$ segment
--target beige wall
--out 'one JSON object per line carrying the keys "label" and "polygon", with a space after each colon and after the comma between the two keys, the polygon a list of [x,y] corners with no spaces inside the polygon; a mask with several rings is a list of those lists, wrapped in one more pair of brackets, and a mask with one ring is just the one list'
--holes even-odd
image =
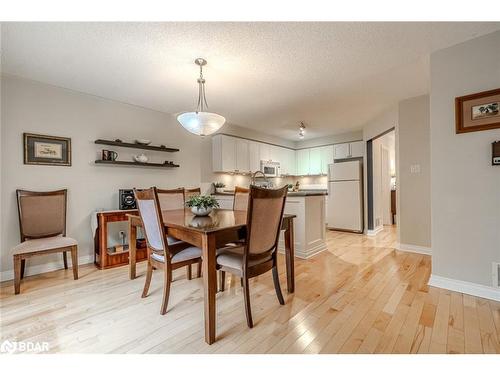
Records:
{"label": "beige wall", "polygon": [[[1,137],[2,177],[1,244],[0,259],[3,278],[11,276],[12,262],[10,249],[19,242],[19,233],[15,193],[16,188],[43,190],[68,188],[68,235],[76,238],[79,243],[79,254],[83,261],[88,262],[93,260],[93,245],[90,224],[91,213],[97,208],[118,209],[118,188],[159,186],[163,187],[200,186],[200,138],[183,130],[170,115],[101,98],[17,78],[3,76],[2,81],[2,132]],[[145,152],[153,161],[172,160],[180,164],[180,168],[170,170],[149,168],[97,166],[93,163],[102,147],[93,143],[97,138],[131,140],[138,138],[151,139],[158,143],[180,148],[178,153]],[[36,166],[23,164],[22,132],[29,132],[70,137],[72,141],[72,167]],[[115,148],[121,159],[130,159],[134,149]],[[40,263],[40,258],[29,262],[28,274],[38,270],[34,266]],[[60,256],[43,259],[55,262],[50,266],[61,267]]]}
{"label": "beige wall", "polygon": [[[399,240],[400,244],[431,248],[431,235],[430,160],[430,153],[429,96],[425,95],[401,101],[399,105],[399,119],[398,123],[399,137],[399,173],[397,181],[399,198],[398,217],[400,228],[400,236]],[[411,172],[411,165],[419,167],[420,171],[415,173]]]}
{"label": "beige wall", "polygon": [[430,116],[431,149],[432,241],[432,274],[438,276],[492,287],[492,262],[500,262],[500,167],[491,165],[491,143],[500,139],[500,129],[462,134],[455,134],[454,98],[460,96],[500,87],[500,31],[490,34],[431,54],[431,77]]}

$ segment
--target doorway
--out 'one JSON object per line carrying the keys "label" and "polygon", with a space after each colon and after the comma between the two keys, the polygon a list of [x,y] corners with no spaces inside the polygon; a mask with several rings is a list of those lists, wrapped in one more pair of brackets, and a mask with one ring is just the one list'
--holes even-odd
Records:
{"label": "doorway", "polygon": [[397,222],[396,193],[396,158],[395,129],[393,128],[367,141],[367,187],[368,229],[368,233],[373,235],[379,232],[386,226],[394,226]]}

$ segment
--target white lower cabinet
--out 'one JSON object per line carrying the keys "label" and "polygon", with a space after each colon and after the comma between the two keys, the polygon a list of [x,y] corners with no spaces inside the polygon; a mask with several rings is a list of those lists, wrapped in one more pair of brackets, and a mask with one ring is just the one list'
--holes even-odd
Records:
{"label": "white lower cabinet", "polygon": [[233,201],[234,199],[232,195],[214,195],[214,197],[217,201],[219,204],[219,208],[224,209],[233,209]]}

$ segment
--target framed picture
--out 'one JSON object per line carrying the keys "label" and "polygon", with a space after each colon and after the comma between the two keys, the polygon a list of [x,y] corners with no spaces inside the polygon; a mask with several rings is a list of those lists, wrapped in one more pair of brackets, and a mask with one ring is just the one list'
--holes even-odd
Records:
{"label": "framed picture", "polygon": [[455,98],[456,124],[456,133],[462,133],[500,128],[500,89],[491,90]]}
{"label": "framed picture", "polygon": [[23,134],[24,148],[24,164],[45,165],[50,165],[71,166],[71,139],[69,138],[25,133]]}

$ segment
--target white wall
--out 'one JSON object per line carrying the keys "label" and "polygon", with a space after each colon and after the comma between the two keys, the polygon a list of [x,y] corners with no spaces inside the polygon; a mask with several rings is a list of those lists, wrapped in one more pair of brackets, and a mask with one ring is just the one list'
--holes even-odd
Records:
{"label": "white wall", "polygon": [[[399,174],[397,178],[399,205],[397,209],[398,220],[400,228],[400,236],[399,240],[403,247],[407,245],[422,247],[430,250],[431,246],[431,192],[430,173],[431,168],[430,143],[430,129],[429,96],[425,95],[401,101],[399,105],[399,119],[398,123],[399,137]],[[411,173],[411,165],[419,167],[419,171]]]}
{"label": "white wall", "polygon": [[431,82],[430,111],[431,151],[432,238],[433,255],[432,260],[432,274],[436,276],[488,286],[492,286],[492,261],[500,262],[500,167],[491,165],[491,143],[500,139],[500,129],[462,134],[455,134],[455,125],[454,102],[455,97],[500,87],[500,32],[496,32],[431,54]]}
{"label": "white wall", "polygon": [[[2,159],[2,193],[0,270],[3,278],[11,276],[12,260],[10,249],[19,242],[19,234],[15,190],[19,188],[34,190],[69,189],[67,233],[79,241],[79,256],[86,262],[93,259],[93,245],[90,226],[91,212],[97,208],[118,209],[118,189],[122,188],[158,186],[169,188],[181,186],[200,186],[200,138],[187,132],[179,126],[174,118],[167,114],[51,86],[13,77],[3,76],[1,101],[2,105],[1,153]],[[156,160],[172,160],[180,164],[180,168],[170,170],[149,168],[100,166],[94,164],[98,151],[104,148],[116,149],[121,159],[130,159],[134,149],[104,147],[93,144],[97,138],[131,140],[138,138],[152,139],[155,143],[180,148],[180,153],[145,152]],[[22,132],[28,132],[69,137],[72,139],[72,167],[23,165]],[[46,258],[29,260],[30,266],[46,262]],[[60,256],[52,256],[53,267],[61,265]],[[27,268],[27,275],[34,271]]]}

